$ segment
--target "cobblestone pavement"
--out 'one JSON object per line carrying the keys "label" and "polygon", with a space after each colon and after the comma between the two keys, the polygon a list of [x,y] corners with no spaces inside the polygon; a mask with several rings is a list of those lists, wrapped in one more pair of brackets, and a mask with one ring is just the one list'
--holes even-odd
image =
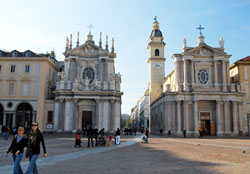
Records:
{"label": "cobblestone pavement", "polygon": [[[144,144],[140,143],[140,137],[126,136],[122,136],[122,141],[120,145],[114,145],[107,147],[95,147],[87,148],[87,139],[82,139],[83,143],[81,148],[74,148],[74,140],[73,135],[45,135],[48,154],[48,158],[42,158],[42,152],[37,162],[40,174],[65,174],[94,173],[109,174],[113,173],[117,174],[138,173],[149,174],[153,173],[194,174],[250,174],[250,139],[216,138],[206,138],[202,139],[192,138],[165,138],[153,137],[149,138],[149,144]],[[13,166],[11,156],[7,158],[4,157],[7,148],[12,140],[5,141],[0,139],[0,174],[8,174],[12,173]],[[22,163],[23,170],[27,168],[28,163],[27,159],[23,158]]]}

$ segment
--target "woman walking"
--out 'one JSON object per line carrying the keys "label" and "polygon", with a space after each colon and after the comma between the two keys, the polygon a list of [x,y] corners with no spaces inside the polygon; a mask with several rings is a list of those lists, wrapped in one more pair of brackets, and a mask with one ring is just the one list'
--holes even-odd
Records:
{"label": "woman walking", "polygon": [[28,149],[30,150],[29,159],[29,164],[27,169],[26,174],[30,174],[35,173],[33,174],[38,174],[37,166],[36,165],[36,161],[40,153],[40,143],[42,143],[44,153],[44,157],[47,158],[46,148],[45,146],[44,139],[42,134],[38,128],[38,124],[37,122],[33,122],[32,125],[32,129],[28,136]]}
{"label": "woman walking", "polygon": [[6,154],[6,157],[8,157],[8,153],[11,152],[12,152],[12,156],[14,163],[14,165],[13,174],[23,174],[23,172],[20,163],[23,157],[24,147],[28,146],[27,145],[27,137],[26,137],[22,134],[24,133],[24,129],[23,127],[19,127],[18,131],[18,135],[16,135],[14,136],[11,144]]}
{"label": "woman walking", "polygon": [[115,136],[116,140],[116,143],[117,145],[120,144],[120,130],[121,129],[117,128]]}

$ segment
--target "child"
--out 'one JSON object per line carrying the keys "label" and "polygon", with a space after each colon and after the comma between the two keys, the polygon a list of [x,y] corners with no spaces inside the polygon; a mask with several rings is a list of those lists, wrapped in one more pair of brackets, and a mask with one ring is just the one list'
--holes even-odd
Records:
{"label": "child", "polygon": [[80,132],[78,129],[76,136],[75,143],[75,147],[79,146],[80,148],[81,146],[81,139]]}
{"label": "child", "polygon": [[107,145],[110,146],[112,146],[112,135],[110,135],[109,138]]}

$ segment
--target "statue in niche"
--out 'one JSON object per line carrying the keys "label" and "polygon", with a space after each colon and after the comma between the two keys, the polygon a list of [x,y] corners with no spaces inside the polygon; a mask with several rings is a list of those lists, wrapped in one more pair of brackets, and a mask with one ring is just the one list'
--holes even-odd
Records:
{"label": "statue in niche", "polygon": [[116,75],[113,73],[110,74],[111,78],[111,81],[115,81],[116,76],[115,78]]}
{"label": "statue in niche", "polygon": [[116,73],[118,74],[115,74],[115,79],[116,83],[121,83],[121,77],[120,73]]}
{"label": "statue in niche", "polygon": [[96,89],[100,90],[101,88],[101,82],[98,80],[96,80],[94,86]]}
{"label": "statue in niche", "polygon": [[61,81],[64,81],[64,74],[65,74],[62,70],[61,75]]}
{"label": "statue in niche", "polygon": [[75,79],[75,82],[74,82],[72,91],[74,92],[78,91],[79,85],[80,87],[78,79]]}
{"label": "statue in niche", "polygon": [[84,85],[87,86],[89,85],[89,78],[86,76],[84,80]]}
{"label": "statue in niche", "polygon": [[59,82],[60,82],[61,78],[61,72],[58,72],[56,77],[56,81]]}

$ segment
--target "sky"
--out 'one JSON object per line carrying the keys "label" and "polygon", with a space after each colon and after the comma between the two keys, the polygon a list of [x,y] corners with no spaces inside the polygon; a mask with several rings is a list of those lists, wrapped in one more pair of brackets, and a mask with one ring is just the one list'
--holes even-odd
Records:
{"label": "sky", "polygon": [[250,0],[187,0],[189,1],[180,0],[102,0],[0,0],[0,48],[4,48],[8,51],[16,50],[23,51],[30,50],[36,53],[45,53],[52,50],[55,51],[57,60],[64,61],[63,51],[65,50],[66,38],[73,34],[73,47],[75,47],[77,32],[80,31],[80,45],[86,41],[89,30],[87,27],[90,23],[95,27],[92,30],[93,38],[98,46],[100,32],[103,32],[103,41],[105,35],[109,35],[109,42],[111,47],[111,38],[114,37],[115,41],[115,51],[117,54],[115,61],[115,69],[122,74],[122,80],[121,89],[124,93],[122,97],[122,113],[130,114],[132,108],[143,95],[148,86],[149,78],[148,52],[147,47],[149,36],[152,30],[153,19],[156,15],[166,44],[165,49],[165,76],[174,70],[174,63],[171,57],[173,54],[182,52],[183,38],[186,37],[188,47],[195,47],[197,44],[199,32],[196,28],[201,24],[206,29],[202,31],[205,38],[205,43],[213,47],[219,47],[219,39],[223,37],[225,44],[225,52],[232,55],[230,59],[230,64],[240,59],[250,55]]}

